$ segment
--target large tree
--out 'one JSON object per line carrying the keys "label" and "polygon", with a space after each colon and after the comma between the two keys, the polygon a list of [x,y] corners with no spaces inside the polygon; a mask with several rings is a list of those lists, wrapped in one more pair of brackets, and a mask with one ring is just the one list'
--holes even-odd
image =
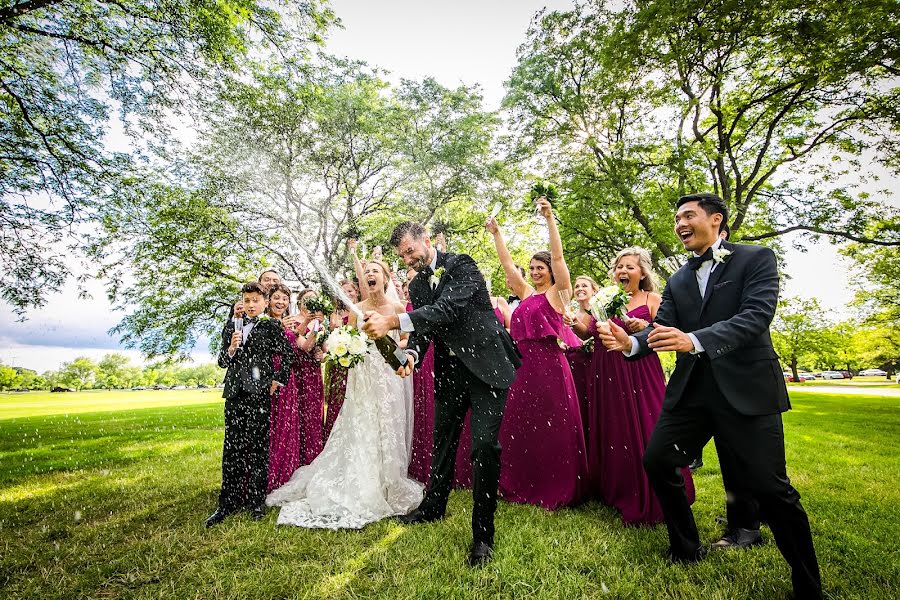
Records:
{"label": "large tree", "polygon": [[349,270],[345,242],[349,236],[361,237],[369,248],[387,242],[387,233],[397,221],[409,218],[427,220],[436,214],[454,215],[456,225],[473,216],[471,208],[483,205],[496,169],[490,162],[490,146],[497,117],[482,110],[479,91],[469,88],[448,89],[431,80],[405,82],[395,89],[365,64],[322,56],[315,64],[271,63],[257,65],[247,79],[224,81],[200,139],[188,153],[174,156],[170,168],[143,176],[130,193],[119,194],[104,206],[104,236],[92,249],[115,305],[127,312],[117,329],[127,345],[139,347],[148,356],[186,355],[202,335],[209,335],[215,347],[216,331],[235,297],[240,282],[255,276],[263,265],[275,265],[286,279],[306,285],[318,280],[305,252],[309,251],[332,272]]}
{"label": "large tree", "polygon": [[83,224],[95,218],[103,199],[119,193],[134,168],[135,158],[145,147],[166,138],[174,117],[198,106],[210,84],[237,71],[250,50],[300,53],[300,47],[319,38],[334,16],[319,0],[282,0],[275,3],[244,0],[9,0],[0,7],[0,256],[0,294],[20,315],[29,307],[41,305],[48,292],[59,288],[71,273],[75,258],[91,228]]}
{"label": "large tree", "polygon": [[894,0],[854,3],[787,0],[682,0],[670,2],[623,1],[613,10],[604,1],[581,4],[571,11],[538,13],[533,22],[508,85],[507,103],[523,154],[539,161],[534,166],[559,179],[569,192],[561,210],[567,246],[575,249],[580,260],[601,260],[628,243],[647,244],[658,261],[679,251],[671,230],[672,202],[682,193],[707,190],[719,193],[733,210],[730,225],[736,239],[769,240],[793,231],[879,245],[900,245],[900,229],[886,228],[878,238],[865,234],[873,215],[898,212],[885,203],[886,192],[867,196],[855,188],[863,158],[876,157],[893,170],[898,138],[898,26]]}

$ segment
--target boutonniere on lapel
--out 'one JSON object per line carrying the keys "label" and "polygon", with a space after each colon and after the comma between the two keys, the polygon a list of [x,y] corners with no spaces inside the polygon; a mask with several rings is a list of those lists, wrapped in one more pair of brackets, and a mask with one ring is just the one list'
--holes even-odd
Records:
{"label": "boutonniere on lapel", "polygon": [[270,320],[271,318],[269,315],[265,314],[260,314],[258,318],[258,322],[261,322]]}
{"label": "boutonniere on lapel", "polygon": [[442,266],[437,269],[433,273],[430,278],[430,282],[432,289],[435,289],[438,285],[445,271],[445,267]]}
{"label": "boutonniere on lapel", "polygon": [[716,263],[720,264],[724,263],[728,256],[732,255],[732,251],[725,248],[719,248],[713,250],[713,259]]}

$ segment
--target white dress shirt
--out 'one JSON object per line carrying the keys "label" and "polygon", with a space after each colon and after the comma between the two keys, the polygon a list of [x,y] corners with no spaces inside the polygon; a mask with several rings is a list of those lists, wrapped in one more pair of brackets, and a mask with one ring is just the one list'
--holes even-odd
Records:
{"label": "white dress shirt", "polygon": [[[705,297],[705,293],[708,281],[711,274],[719,264],[712,258],[703,262],[695,272],[696,277],[701,300]],[[693,333],[687,333],[693,344],[694,348],[689,353],[696,354],[704,352],[704,349],[702,345]],[[631,347],[630,351],[623,353],[628,357],[637,354],[639,345],[636,337],[630,335]],[[718,250],[722,243],[721,237],[711,246],[712,250]],[[693,256],[700,256],[700,254],[695,252]]]}

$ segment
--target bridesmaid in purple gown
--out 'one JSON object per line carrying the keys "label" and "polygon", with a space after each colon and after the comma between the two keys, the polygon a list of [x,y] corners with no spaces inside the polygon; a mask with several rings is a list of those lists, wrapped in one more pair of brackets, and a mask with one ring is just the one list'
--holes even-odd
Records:
{"label": "bridesmaid in purple gown", "polygon": [[322,324],[323,316],[319,314],[310,314],[304,303],[305,299],[315,294],[313,289],[303,289],[298,296],[299,315],[297,332],[298,364],[300,383],[300,401],[302,445],[300,459],[300,466],[310,464],[324,448],[324,386],[321,368],[322,351],[316,344],[316,323]]}
{"label": "bridesmaid in purple gown", "polygon": [[[288,382],[272,398],[270,417],[268,484],[268,492],[283,485],[291,476],[299,465],[301,440],[300,433],[299,389],[300,385],[297,368],[292,368]],[[291,329],[295,319],[286,315],[291,301],[291,293],[288,287],[280,283],[270,285],[268,314],[273,318],[282,320],[285,325],[285,333],[296,353],[296,335]],[[277,355],[273,358],[275,370],[280,368],[281,356]]]}
{"label": "bridesmaid in purple gown", "polygon": [[[661,412],[665,389],[665,379],[658,356],[654,353],[632,361],[626,361],[621,352],[594,352],[593,368],[597,377],[590,379],[588,392],[591,397],[589,424],[589,451],[590,466],[599,477],[592,480],[597,486],[595,490],[603,502],[619,510],[624,523],[637,525],[654,524],[665,520],[660,504],[652,490],[642,464],[644,450]],[[631,297],[625,319],[613,318],[614,322],[633,333],[646,328],[654,319],[661,300],[656,276],[652,269],[650,253],[641,248],[625,248],[611,262],[609,276],[613,283],[622,284]],[[694,491],[690,472],[686,467],[683,471],[689,501],[694,502]],[[594,333],[605,326],[594,321],[591,326]],[[604,348],[598,339],[597,348]]]}
{"label": "bridesmaid in purple gown", "polygon": [[[582,342],[579,347],[570,347],[566,352],[567,357],[573,376],[578,396],[586,447],[590,447],[587,442],[590,437],[590,432],[588,416],[589,410],[588,379],[595,375],[592,369],[593,355],[595,341],[589,328],[590,320],[588,301],[599,289],[599,285],[590,277],[582,275],[576,278],[573,288],[574,292],[574,300],[578,305],[577,312],[572,312],[571,307],[563,314],[565,324],[570,327]],[[590,482],[591,473],[589,468],[588,481]],[[591,487],[589,482],[587,489]]]}
{"label": "bridesmaid in purple gown", "polygon": [[500,431],[501,461],[500,495],[508,501],[533,504],[549,509],[576,504],[582,499],[587,468],[580,410],[574,382],[565,354],[558,342],[566,336],[562,315],[572,292],[569,271],[563,256],[562,244],[550,204],[545,198],[538,198],[538,208],[549,229],[551,252],[539,252],[531,258],[530,272],[535,288],[530,287],[518,270],[506,246],[496,221],[490,219],[485,226],[493,236],[501,263],[512,286],[510,291],[523,300],[512,314],[511,333],[522,355],[522,365],[510,390]]}
{"label": "bridesmaid in purple gown", "polygon": [[[328,371],[327,376],[329,384],[325,392],[325,406],[326,414],[323,435],[323,447],[329,437],[344,400],[346,391],[347,377],[349,370],[336,364],[331,364],[325,367]],[[331,328],[347,325],[349,321],[349,310],[339,301],[335,301],[336,310],[331,316]],[[357,286],[351,281],[346,279],[341,282],[341,287],[348,297],[355,305],[359,300],[359,294]]]}

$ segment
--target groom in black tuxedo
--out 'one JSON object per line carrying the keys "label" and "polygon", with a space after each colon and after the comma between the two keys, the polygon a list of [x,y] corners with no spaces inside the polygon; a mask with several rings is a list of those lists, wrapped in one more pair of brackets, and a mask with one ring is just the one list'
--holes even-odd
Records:
{"label": "groom in black tuxedo", "polygon": [[610,321],[602,339],[605,346],[635,358],[653,351],[677,351],[676,367],[668,383],[662,411],[643,458],[645,469],[664,510],[670,541],[669,558],[676,562],[694,562],[707,554],[700,541],[680,470],[696,456],[712,436],[717,446],[727,450],[735,473],[740,472],[739,491],[753,495],[770,527],[778,547],[791,567],[794,592],[797,598],[821,598],[821,580],[807,516],[786,473],[782,413],[790,408],[786,387],[769,332],[778,297],[779,278],[775,254],[766,247],[725,242],[718,236],[727,219],[727,206],[713,194],[692,194],[678,199],[674,230],[693,258],[669,279],[653,326],[631,337]]}
{"label": "groom in black tuxedo", "polygon": [[494,519],[500,470],[500,449],[498,435],[508,390],[521,363],[512,339],[494,314],[485,281],[473,259],[467,255],[443,253],[433,248],[424,228],[418,223],[406,222],[396,227],[390,240],[397,253],[417,274],[408,286],[413,312],[390,317],[369,312],[363,329],[375,338],[397,328],[410,333],[407,349],[411,360],[397,372],[406,377],[431,343],[435,344],[435,405],[434,448],[430,481],[423,501],[417,509],[400,519],[404,524],[434,521],[443,517],[451,488],[459,439],[466,411],[471,407],[473,482],[473,543],[469,557],[470,566],[478,566],[491,560],[494,541]]}

